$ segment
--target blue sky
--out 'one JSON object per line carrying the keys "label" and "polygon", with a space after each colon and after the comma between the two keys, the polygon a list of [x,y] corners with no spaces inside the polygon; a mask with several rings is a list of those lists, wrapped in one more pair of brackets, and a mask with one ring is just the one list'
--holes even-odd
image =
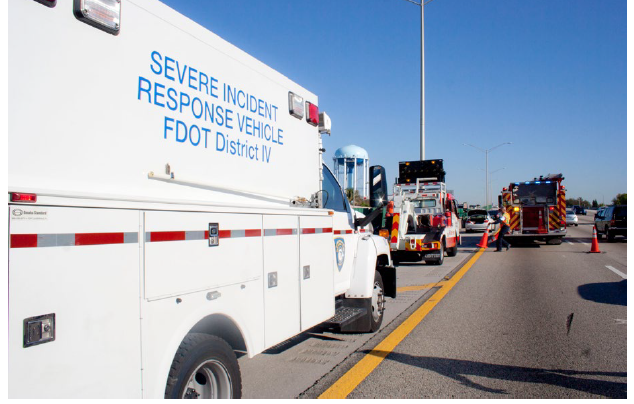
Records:
{"label": "blue sky", "polygon": [[[493,198],[506,184],[560,171],[566,178],[567,196],[609,202],[617,193],[626,192],[627,136],[627,21],[625,0],[434,0],[425,7],[426,159],[444,158],[448,189],[453,189],[459,202],[484,203],[485,154],[462,144],[468,142],[486,150],[504,142],[513,142],[489,153],[489,172],[500,170],[491,175]],[[333,136],[324,140],[326,162],[330,167],[335,149],[352,143],[367,149],[371,164],[384,165],[391,183],[398,174],[398,161],[419,160],[420,128],[420,8],[404,0],[325,0],[321,1],[279,0],[168,0],[164,2],[319,96],[319,108],[333,119]]]}

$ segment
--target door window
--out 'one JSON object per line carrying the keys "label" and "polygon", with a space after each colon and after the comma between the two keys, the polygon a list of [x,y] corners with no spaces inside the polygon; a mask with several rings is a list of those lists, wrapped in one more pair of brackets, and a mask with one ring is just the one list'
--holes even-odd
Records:
{"label": "door window", "polygon": [[343,212],[347,211],[345,201],[338,183],[328,168],[324,164],[323,169],[323,179],[322,188],[323,192],[322,199],[324,204],[324,208]]}

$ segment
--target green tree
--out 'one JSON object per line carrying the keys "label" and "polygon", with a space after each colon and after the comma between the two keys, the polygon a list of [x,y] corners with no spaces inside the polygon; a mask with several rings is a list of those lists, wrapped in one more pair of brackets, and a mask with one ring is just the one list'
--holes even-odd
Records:
{"label": "green tree", "polygon": [[355,206],[364,207],[369,207],[369,201],[366,199],[362,198],[358,191],[359,190],[355,190],[352,188],[348,188],[345,190],[346,196],[351,204],[351,205]]}
{"label": "green tree", "polygon": [[592,202],[592,208],[597,208],[598,206],[598,202],[595,198]]}
{"label": "green tree", "polygon": [[622,194],[620,193],[616,195],[616,196],[612,201],[613,204],[618,205],[626,205],[627,203],[627,194],[625,193]]}

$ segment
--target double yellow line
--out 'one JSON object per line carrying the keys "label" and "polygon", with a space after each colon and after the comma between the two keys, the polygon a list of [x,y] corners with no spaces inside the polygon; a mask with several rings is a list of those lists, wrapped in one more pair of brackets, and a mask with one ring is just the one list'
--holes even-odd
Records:
{"label": "double yellow line", "polygon": [[323,393],[317,398],[322,399],[342,399],[347,397],[385,358],[426,316],[436,305],[459,281],[464,275],[479,258],[486,249],[482,248],[450,279],[436,284],[423,285],[416,287],[409,287],[399,288],[398,291],[413,290],[419,290],[437,286],[441,286],[439,290],[435,293],[420,307],[381,342],[368,354],[367,354],[345,374]]}

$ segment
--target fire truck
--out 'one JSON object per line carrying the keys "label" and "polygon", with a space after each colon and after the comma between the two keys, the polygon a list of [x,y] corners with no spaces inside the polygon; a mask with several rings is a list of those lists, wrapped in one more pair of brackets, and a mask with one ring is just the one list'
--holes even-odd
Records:
{"label": "fire truck", "polygon": [[429,264],[442,265],[445,253],[450,257],[456,256],[460,242],[460,221],[457,208],[456,201],[451,194],[447,192],[445,181],[445,173],[442,159],[399,162],[399,176],[393,190],[394,214],[390,217],[386,217],[386,227],[380,230],[379,234],[389,239],[394,262],[405,261],[424,261]]}
{"label": "fire truck", "polygon": [[566,217],[565,186],[561,184],[564,179],[561,173],[553,175],[549,174],[529,181],[510,183],[508,187],[503,188],[502,192],[498,199],[500,206],[505,206],[510,216],[510,232],[504,237],[511,242],[516,241],[531,241],[535,240],[544,241],[548,244],[561,244],[566,232]]}
{"label": "fire truck", "polygon": [[[251,357],[322,322],[349,332],[375,332],[382,323],[386,296],[396,296],[396,277],[387,241],[367,231],[372,216],[357,218],[331,171],[322,163],[322,135],[330,134],[330,119],[319,109],[316,95],[182,15],[155,0],[10,0],[8,55],[8,393],[10,398],[240,398],[242,382],[236,354]],[[370,167],[371,205],[379,207],[387,192],[384,169]]]}

